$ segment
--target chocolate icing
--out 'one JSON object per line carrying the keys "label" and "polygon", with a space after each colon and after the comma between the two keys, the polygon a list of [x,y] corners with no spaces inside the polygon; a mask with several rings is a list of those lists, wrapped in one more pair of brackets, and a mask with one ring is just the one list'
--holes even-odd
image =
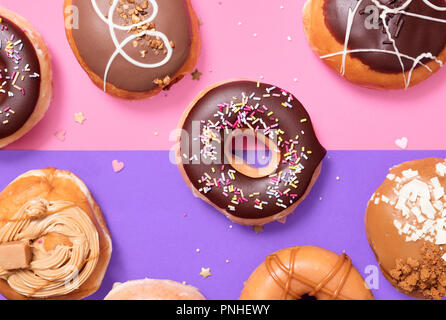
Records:
{"label": "chocolate icing", "polygon": [[[438,56],[446,46],[446,24],[399,14],[388,17],[388,25],[393,38],[400,53],[416,58],[423,53],[430,53],[434,56]],[[374,3],[371,0],[364,0],[360,5],[354,19],[348,44],[348,49],[375,49],[395,51],[393,45],[390,41],[381,20],[378,30],[366,28],[366,20],[371,18],[371,11],[365,9]],[[344,44],[345,40],[349,8],[353,11],[359,0],[326,0],[324,6],[325,21],[328,28],[339,43]],[[386,73],[402,73],[402,68],[397,56],[391,54],[371,52],[365,53],[353,53],[352,55],[376,71]],[[439,19],[446,19],[446,12],[433,9],[420,0],[414,0],[405,11]],[[391,8],[399,7],[408,0],[379,0],[379,2]],[[406,58],[402,58],[405,71],[410,71],[414,62]],[[433,4],[440,7],[445,7],[445,0],[429,0]],[[423,64],[431,59],[422,59]]]}
{"label": "chocolate icing", "polygon": [[[305,193],[312,179],[314,173],[324,157],[326,152],[317,139],[308,113],[297,99],[293,96],[280,89],[267,84],[259,84],[249,81],[238,81],[225,84],[211,90],[196,103],[186,118],[182,129],[191,137],[186,141],[184,135],[181,140],[181,155],[188,154],[187,160],[183,158],[184,169],[194,187],[218,207],[239,218],[258,219],[272,216],[279,213],[299,200]],[[290,188],[288,195],[278,196],[267,194],[267,188],[272,186],[271,177],[251,178],[238,172],[235,173],[235,179],[230,181],[232,185],[242,190],[246,201],[235,206],[231,201],[234,193],[228,192],[228,197],[223,194],[221,188],[213,187],[208,193],[203,191],[207,184],[202,180],[205,173],[218,180],[223,172],[228,178],[228,171],[233,169],[227,160],[223,169],[221,163],[208,164],[202,159],[198,164],[188,160],[194,156],[193,152],[194,134],[192,130],[193,122],[208,121],[216,122],[221,119],[214,116],[219,110],[219,104],[229,103],[237,96],[240,103],[243,92],[248,98],[253,92],[256,96],[249,100],[246,105],[255,107],[257,104],[261,111],[264,105],[269,109],[263,113],[256,112],[255,117],[262,119],[269,127],[273,123],[278,123],[276,129],[281,129],[284,133],[280,135],[284,142],[291,140],[295,141],[298,134],[298,144],[293,148],[298,149],[298,155],[304,168],[301,173],[297,174],[297,189],[287,184],[282,179],[277,185],[279,190],[283,193]],[[282,171],[285,178],[290,172],[289,163],[282,161],[277,169],[276,173]],[[255,207],[255,199],[267,202],[261,211]],[[234,112],[225,119],[231,123],[235,123],[239,116]],[[285,159],[286,144],[282,143],[279,147],[282,160]],[[222,143],[217,147],[224,155],[224,136],[222,136]],[[228,206],[234,206],[236,211],[230,210]],[[205,146],[200,140],[200,150]],[[305,151],[303,158],[301,153],[303,146]],[[248,196],[260,191],[260,195]],[[185,142],[189,143],[189,150],[187,150]],[[271,97],[263,97],[269,92]],[[271,116],[279,121],[271,121]],[[204,125],[200,124],[200,133]],[[261,97],[261,100],[256,100],[255,97]],[[248,128],[244,125],[238,128]],[[211,172],[213,167],[216,172]],[[268,115],[272,111],[274,115]],[[278,203],[284,205],[278,207]]]}
{"label": "chocolate icing", "polygon": [[[191,24],[188,9],[185,0],[156,0],[159,7],[158,13],[153,22],[156,30],[166,35],[168,39],[174,43],[173,54],[170,60],[164,65],[158,68],[146,69],[133,65],[122,56],[118,55],[112,64],[107,78],[108,82],[121,89],[133,92],[144,92],[152,90],[159,86],[153,82],[157,79],[163,80],[166,76],[173,77],[186,61],[190,53],[192,39]],[[94,9],[91,0],[73,0],[71,4],[79,9],[79,28],[72,30],[74,40],[80,55],[86,64],[94,73],[103,78],[108,63],[116,48],[112,40],[108,26],[98,15]],[[135,48],[132,41],[122,48],[132,58],[141,63],[150,64],[162,61],[166,56],[162,51],[157,55],[152,52],[151,48],[139,46]],[[111,0],[95,0],[102,14],[107,18]],[[134,33],[115,29],[117,38],[120,43]],[[113,20],[117,25],[127,25],[115,9]],[[146,11],[150,16],[153,12],[153,8],[150,4]],[[144,58],[140,53],[143,49],[148,51]],[[142,4],[143,0],[139,0],[135,3]]]}
{"label": "chocolate icing", "polygon": [[34,111],[40,94],[40,66],[37,54],[32,43],[21,28],[17,26],[11,21],[2,17],[0,24],[0,40],[1,44],[0,57],[0,139],[10,136],[19,130],[27,121]]}

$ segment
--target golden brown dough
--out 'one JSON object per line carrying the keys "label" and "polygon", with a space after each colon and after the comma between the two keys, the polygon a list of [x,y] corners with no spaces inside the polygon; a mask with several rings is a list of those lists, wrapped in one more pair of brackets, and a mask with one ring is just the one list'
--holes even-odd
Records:
{"label": "golden brown dough", "polygon": [[246,283],[239,300],[293,300],[300,299],[306,295],[313,296],[319,300],[372,300],[373,296],[360,274],[351,263],[351,259],[344,253],[340,256],[328,250],[312,246],[294,247],[280,250],[267,257],[265,261],[254,271]]}

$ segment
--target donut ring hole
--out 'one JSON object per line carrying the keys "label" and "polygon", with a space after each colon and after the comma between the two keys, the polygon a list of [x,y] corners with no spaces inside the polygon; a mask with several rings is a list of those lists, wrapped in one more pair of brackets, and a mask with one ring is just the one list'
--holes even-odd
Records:
{"label": "donut ring hole", "polygon": [[[229,164],[237,171],[242,174],[251,178],[261,178],[272,175],[277,169],[281,160],[281,155],[276,143],[268,137],[251,129],[237,129],[230,133],[225,140],[224,151],[225,157]],[[254,149],[255,153],[249,152],[247,154],[247,159],[244,158],[245,151],[250,151]]]}
{"label": "donut ring hole", "polygon": [[300,299],[297,300],[311,301],[315,301],[319,299],[316,298],[318,297],[312,296],[308,293],[303,295],[302,296]]}

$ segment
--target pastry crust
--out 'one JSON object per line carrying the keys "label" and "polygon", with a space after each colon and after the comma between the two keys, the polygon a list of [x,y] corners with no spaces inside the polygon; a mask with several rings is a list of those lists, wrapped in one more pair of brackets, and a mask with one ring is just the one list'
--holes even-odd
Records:
{"label": "pastry crust", "polygon": [[[320,57],[342,51],[344,50],[344,44],[338,42],[327,27],[325,21],[323,5],[326,0],[307,0],[303,10],[303,21],[305,33],[311,47],[316,54]],[[406,89],[403,73],[393,74],[377,72],[349,54],[346,55],[346,68],[344,76],[348,81],[367,88],[382,90],[389,90]],[[409,87],[415,86],[428,78],[442,67],[435,61],[430,61],[426,65],[433,71],[431,72],[423,67],[415,68],[413,72]],[[323,60],[326,64],[339,74],[342,66],[342,54],[324,59]],[[446,47],[437,57],[441,61],[446,61]]]}
{"label": "pastry crust", "polygon": [[0,148],[3,148],[19,139],[29,132],[44,116],[46,113],[53,97],[52,71],[51,56],[47,47],[44,41],[40,35],[27,20],[13,12],[1,6],[0,7],[0,15],[13,22],[22,29],[27,31],[27,37],[33,45],[39,60],[40,68],[40,77],[41,81],[39,98],[35,107],[34,111],[24,125],[17,131],[13,134],[0,140]]}
{"label": "pastry crust", "polygon": [[[262,226],[274,221],[285,222],[286,217],[294,212],[300,203],[306,199],[317,180],[320,174],[322,167],[322,161],[318,166],[313,174],[311,181],[303,196],[297,201],[287,208],[275,215],[269,217],[257,219],[246,219],[238,217],[229,213],[225,210],[215,205],[196,188],[185,171],[181,154],[181,136],[176,140],[175,151],[175,156],[177,165],[179,169],[180,173],[188,187],[191,189],[194,196],[201,199],[212,206],[227,217],[230,220],[238,224],[250,226]],[[230,79],[230,80],[219,82],[207,88],[198,94],[181,117],[177,130],[181,131],[184,126],[184,124],[190,113],[198,101],[199,101],[211,91],[216,88],[231,82],[246,81],[253,81],[246,79]],[[252,175],[257,174],[259,170],[253,170]]]}
{"label": "pastry crust", "polygon": [[[112,244],[110,234],[100,208],[84,183],[73,173],[52,168],[30,171],[18,177],[5,188],[0,194],[0,226],[4,225],[5,221],[12,218],[15,213],[25,204],[31,200],[41,198],[51,201],[56,201],[60,200],[74,203],[88,215],[96,228],[99,236],[99,245],[100,255],[96,266],[93,272],[87,280],[76,290],[68,294],[60,296],[54,296],[46,298],[52,300],[78,300],[89,296],[99,289],[108,266],[112,251]],[[14,291],[5,280],[0,280],[0,293],[8,299],[15,300],[46,300],[23,296]],[[49,240],[49,245],[57,245],[57,238]]]}
{"label": "pastry crust", "polygon": [[[188,58],[184,64],[172,78],[171,82],[168,84],[146,92],[134,92],[121,89],[108,82],[106,84],[106,92],[115,97],[128,100],[139,100],[149,98],[159,94],[162,90],[166,90],[168,89],[187,75],[193,72],[199,57],[201,49],[201,42],[198,18],[193,8],[190,0],[185,0],[187,4],[187,8],[190,14],[191,28],[192,35],[190,52]],[[88,66],[80,54],[73,37],[72,30],[69,28],[65,28],[66,36],[76,58],[81,66],[85,71],[96,86],[103,90],[104,86],[104,81],[103,77],[93,72]],[[72,5],[72,0],[65,0],[64,5],[64,18],[66,19],[71,15],[66,9]]]}
{"label": "pastry crust", "polygon": [[252,274],[246,283],[239,300],[289,300],[300,299],[305,295],[313,296],[319,300],[372,300],[373,296],[360,274],[351,264],[351,260],[344,253],[340,256],[328,250],[313,246],[295,247],[281,250],[268,257]]}

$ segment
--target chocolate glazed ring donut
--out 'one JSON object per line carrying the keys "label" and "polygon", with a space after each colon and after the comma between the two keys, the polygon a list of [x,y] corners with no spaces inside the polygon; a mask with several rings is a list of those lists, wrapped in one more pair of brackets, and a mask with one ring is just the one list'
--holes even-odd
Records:
{"label": "chocolate glazed ring donut", "polygon": [[366,87],[377,89],[404,89],[420,83],[440,69],[446,59],[446,2],[442,0],[308,0],[304,8],[303,18],[306,34],[311,46],[316,53],[324,62],[351,82]]}
{"label": "chocolate glazed ring donut", "polygon": [[26,20],[9,10],[0,6],[0,149],[20,138],[30,131],[45,115],[52,97],[52,72],[50,55],[42,38]]}
{"label": "chocolate glazed ring donut", "polygon": [[339,256],[328,250],[312,246],[296,247],[281,250],[267,257],[265,261],[254,271],[245,284],[239,300],[294,300],[301,299],[306,296],[314,297],[318,300],[372,300],[373,296],[360,274],[353,266],[350,258],[344,253]]}
{"label": "chocolate glazed ring donut", "polygon": [[[237,223],[247,225],[262,225],[274,221],[283,221],[308,194],[319,176],[322,161],[326,153],[316,137],[309,114],[293,95],[275,86],[247,80],[231,80],[226,82],[218,83],[199,94],[182,117],[179,126],[181,133],[176,150],[176,158],[181,174],[193,193],[216,208],[231,220]],[[265,166],[259,166],[234,154],[233,144],[244,140],[249,139],[255,143],[264,145],[270,156]]]}
{"label": "chocolate glazed ring donut", "polygon": [[198,19],[189,0],[65,0],[64,9],[66,34],[70,45],[78,61],[94,83],[103,90],[113,96],[130,100],[148,98],[157,94],[164,89],[168,89],[174,84],[193,71],[199,56],[201,46]]}

